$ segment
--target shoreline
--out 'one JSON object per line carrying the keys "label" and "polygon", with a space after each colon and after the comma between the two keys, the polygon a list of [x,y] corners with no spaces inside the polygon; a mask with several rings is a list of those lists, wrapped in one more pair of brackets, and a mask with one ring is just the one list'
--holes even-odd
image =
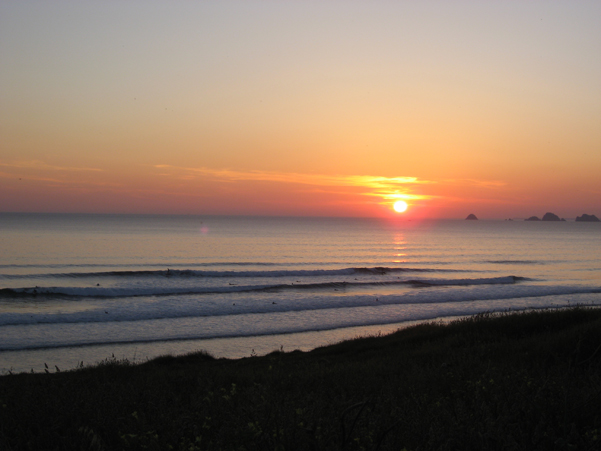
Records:
{"label": "shoreline", "polygon": [[157,342],[72,346],[67,347],[0,351],[0,376],[5,375],[10,371],[14,373],[45,373],[45,363],[51,368],[58,366],[63,372],[82,366],[94,366],[103,361],[110,359],[126,360],[134,364],[142,364],[154,358],[168,354],[176,357],[195,352],[206,352],[216,358],[237,359],[253,356],[263,356],[277,350],[307,352],[320,347],[334,345],[344,341],[376,335],[387,335],[408,327],[427,322],[448,322],[465,316],[406,321],[397,323],[377,325],[355,326],[329,330],[299,332],[284,334],[269,334],[252,336],[186,340],[156,341]]}
{"label": "shoreline", "polygon": [[601,309],[575,306],[570,308],[514,312],[484,313],[443,324],[429,321],[386,335],[352,339],[306,352],[272,352],[264,356],[235,359],[217,359],[201,352],[179,356],[164,356],[139,364],[111,359],[94,366],[63,372],[5,375],[0,377],[0,449],[168,449],[181,450],[246,449],[485,449],[596,449],[601,442],[598,406],[601,402]]}
{"label": "shoreline", "polygon": [[[136,364],[142,364],[157,357],[170,355],[176,358],[193,352],[204,352],[216,358],[233,360],[253,356],[263,356],[275,351],[291,352],[296,351],[309,352],[317,348],[325,347],[360,338],[388,335],[413,326],[432,323],[447,324],[457,320],[478,316],[479,313],[472,315],[459,315],[407,321],[376,325],[353,326],[328,330],[308,331],[283,334],[272,334],[219,338],[126,343],[72,346],[51,348],[0,351],[0,376],[11,373],[41,373],[48,372],[47,367],[68,371],[81,367],[93,367],[104,361],[115,359]],[[492,311],[482,313],[496,315],[510,313],[521,313],[540,310],[572,309],[575,305]],[[600,304],[576,304],[588,308],[601,308]]]}

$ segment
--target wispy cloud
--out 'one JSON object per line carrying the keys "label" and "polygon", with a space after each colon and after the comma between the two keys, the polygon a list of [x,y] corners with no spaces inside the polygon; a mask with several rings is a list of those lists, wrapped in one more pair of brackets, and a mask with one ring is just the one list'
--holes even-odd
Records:
{"label": "wispy cloud", "polygon": [[121,184],[117,184],[103,180],[97,174],[103,173],[102,169],[94,168],[80,167],[60,166],[48,164],[40,160],[24,160],[10,162],[0,161],[0,178],[5,179],[20,180],[40,183],[49,187],[68,187],[72,189],[84,189],[97,187],[101,188],[110,186],[115,187],[121,186]]}
{"label": "wispy cloud", "polygon": [[416,184],[433,183],[428,181],[420,180],[415,177],[389,177],[362,175],[332,175],[310,174],[288,173],[265,171],[237,171],[226,169],[194,168],[187,168],[168,165],[155,165],[156,168],[177,170],[209,177],[221,179],[227,179],[237,181],[250,180],[305,184],[325,186],[361,186],[384,187],[390,186],[390,184]]}
{"label": "wispy cloud", "polygon": [[69,167],[61,166],[50,165],[40,160],[29,160],[27,161],[19,161],[8,163],[0,162],[0,166],[9,168],[26,169],[30,169],[46,171],[63,171],[78,172],[83,171],[102,172],[102,169],[96,168]]}
{"label": "wispy cloud", "polygon": [[20,174],[15,174],[7,172],[0,171],[0,178],[13,179],[22,179],[38,181],[44,182],[55,183],[62,183],[62,181],[58,179],[53,178],[43,177],[32,175],[24,176]]}
{"label": "wispy cloud", "polygon": [[449,185],[474,186],[485,188],[499,188],[507,186],[507,182],[495,180],[489,180],[467,179],[445,179],[440,182]]}
{"label": "wispy cloud", "polygon": [[358,194],[378,197],[387,201],[397,199],[407,199],[411,200],[432,198],[432,196],[411,193],[411,186],[436,183],[428,180],[421,180],[416,177],[390,177],[366,175],[333,175],[289,173],[265,171],[238,171],[226,169],[196,168],[187,168],[168,165],[156,165],[153,167],[163,170],[162,175],[167,175],[166,170],[172,173],[178,173],[180,178],[189,180],[194,176],[229,182],[244,181],[257,181],[308,185],[320,187],[354,187],[367,190]]}

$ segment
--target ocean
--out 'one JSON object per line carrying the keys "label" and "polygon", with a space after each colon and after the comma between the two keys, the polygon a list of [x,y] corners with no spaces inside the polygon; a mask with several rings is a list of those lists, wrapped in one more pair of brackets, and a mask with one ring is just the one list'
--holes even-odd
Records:
{"label": "ocean", "polygon": [[445,320],[484,312],[601,304],[601,223],[558,222],[434,220],[411,221],[402,216],[394,219],[58,214],[1,213],[0,218],[0,373],[27,371],[64,370],[117,358],[139,363],[156,356],[205,350],[216,357],[239,358],[276,351],[308,350],[358,336],[390,332],[415,322]]}

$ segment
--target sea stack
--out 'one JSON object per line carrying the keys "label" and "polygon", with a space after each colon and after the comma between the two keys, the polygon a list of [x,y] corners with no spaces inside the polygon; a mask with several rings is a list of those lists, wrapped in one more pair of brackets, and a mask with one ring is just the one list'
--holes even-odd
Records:
{"label": "sea stack", "polygon": [[558,216],[553,213],[549,212],[548,212],[543,216],[542,221],[559,221],[561,220]]}
{"label": "sea stack", "polygon": [[466,220],[478,220],[478,218],[473,214],[469,214],[466,218]]}
{"label": "sea stack", "polygon": [[601,222],[595,215],[582,214],[582,216],[580,216],[576,217],[575,221],[580,222]]}

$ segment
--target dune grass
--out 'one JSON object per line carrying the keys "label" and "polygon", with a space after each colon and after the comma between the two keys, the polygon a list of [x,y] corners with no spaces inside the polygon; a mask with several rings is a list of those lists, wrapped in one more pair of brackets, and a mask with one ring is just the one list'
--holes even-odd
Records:
{"label": "dune grass", "polygon": [[8,375],[0,377],[0,449],[5,450],[118,450],[439,450],[532,450],[601,449],[601,309],[577,307],[560,310],[495,315],[483,314],[446,325],[435,323],[418,325],[389,335],[356,339],[308,352],[275,352],[263,357],[251,357],[237,360],[215,359],[201,352],[178,357],[164,356],[139,365],[113,359],[91,367],[61,373]]}

